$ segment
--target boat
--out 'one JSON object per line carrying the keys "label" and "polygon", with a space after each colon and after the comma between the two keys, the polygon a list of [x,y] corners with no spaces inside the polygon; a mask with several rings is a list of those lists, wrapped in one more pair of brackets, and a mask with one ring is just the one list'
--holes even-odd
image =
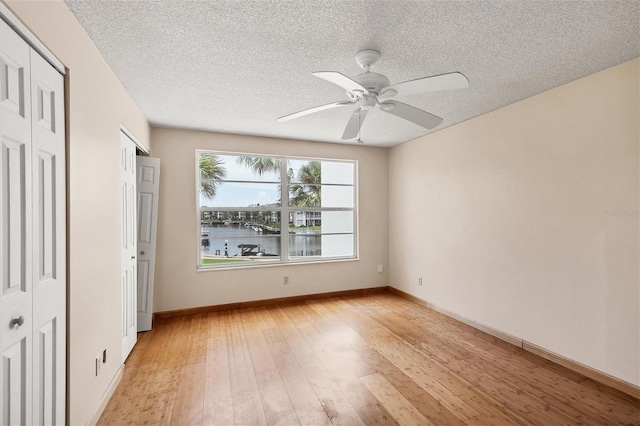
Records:
{"label": "boat", "polygon": [[245,256],[276,257],[280,256],[276,254],[265,253],[264,249],[260,249],[260,245],[252,244],[239,244],[238,247],[241,251],[241,252],[235,256]]}

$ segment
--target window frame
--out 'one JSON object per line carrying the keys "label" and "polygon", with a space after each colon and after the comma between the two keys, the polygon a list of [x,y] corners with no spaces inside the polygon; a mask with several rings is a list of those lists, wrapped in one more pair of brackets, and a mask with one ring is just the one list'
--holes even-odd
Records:
{"label": "window frame", "polygon": [[[359,183],[358,160],[350,159],[328,158],[228,151],[207,149],[195,149],[195,176],[196,230],[196,271],[207,271],[304,264],[351,261],[359,259],[359,225],[358,202]],[[267,157],[282,160],[288,165],[288,160],[341,162],[353,164],[353,184],[338,184],[332,183],[323,185],[353,187],[353,207],[302,207],[289,205],[289,195],[288,167],[280,167],[280,182],[228,179],[224,183],[280,183],[280,207],[271,206],[247,207],[236,206],[230,207],[201,207],[201,184],[199,164],[200,154],[218,155]],[[202,242],[202,215],[204,211],[217,212],[259,212],[270,215],[275,211],[279,212],[280,220],[280,234],[272,234],[280,237],[280,257],[274,260],[262,260],[258,262],[244,262],[240,264],[233,262],[209,265],[202,264],[201,246]],[[324,257],[318,256],[298,257],[290,258],[289,247],[289,239],[293,234],[289,234],[289,216],[298,212],[321,212],[324,211],[347,211],[353,213],[353,256],[332,256]],[[335,233],[327,232],[318,235],[350,235],[347,233]]]}

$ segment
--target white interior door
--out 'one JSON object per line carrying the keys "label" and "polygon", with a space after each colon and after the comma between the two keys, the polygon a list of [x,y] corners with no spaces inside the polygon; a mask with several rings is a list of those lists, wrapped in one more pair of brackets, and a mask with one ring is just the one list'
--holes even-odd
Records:
{"label": "white interior door", "polygon": [[0,351],[2,358],[0,365],[0,424],[29,424],[33,423],[31,406],[32,396],[32,297],[32,267],[33,263],[32,248],[32,167],[30,65],[30,47],[0,19],[0,135],[1,139],[0,164],[0,188],[2,221],[0,255],[1,272],[0,319]]}
{"label": "white interior door", "polygon": [[65,415],[66,287],[66,254],[65,155],[63,77],[39,55],[31,49],[32,149],[33,200],[33,323],[33,402],[34,424],[64,424]]}
{"label": "white interior door", "polygon": [[160,159],[148,157],[137,156],[137,187],[138,230],[137,247],[138,251],[137,262],[137,331],[143,331],[152,330],[153,299],[157,222],[160,164]]}
{"label": "white interior door", "polygon": [[135,344],[137,339],[136,295],[137,291],[136,256],[137,252],[136,245],[136,147],[133,141],[121,131],[121,196],[122,236],[121,256],[122,332],[122,361],[124,362]]}
{"label": "white interior door", "polygon": [[0,292],[0,423],[5,424],[65,424],[66,335],[66,248],[64,100],[63,77],[4,22],[0,20],[0,270],[2,280]]}

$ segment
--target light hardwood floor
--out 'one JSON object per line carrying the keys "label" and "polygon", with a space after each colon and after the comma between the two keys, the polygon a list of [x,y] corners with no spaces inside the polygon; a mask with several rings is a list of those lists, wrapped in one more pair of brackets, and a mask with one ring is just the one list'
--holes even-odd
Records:
{"label": "light hardwood floor", "polygon": [[298,303],[207,313],[158,321],[151,332],[140,334],[138,343],[126,363],[125,375],[100,419],[99,424],[249,425],[294,424],[324,425],[389,424],[411,425],[600,424],[640,424],[640,401],[476,330],[429,309],[385,292],[362,297],[339,297]]}

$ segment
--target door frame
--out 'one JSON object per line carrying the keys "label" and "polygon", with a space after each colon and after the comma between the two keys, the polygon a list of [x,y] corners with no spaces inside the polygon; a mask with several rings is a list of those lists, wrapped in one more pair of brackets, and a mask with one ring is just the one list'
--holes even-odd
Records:
{"label": "door frame", "polygon": [[23,39],[30,48],[50,65],[62,76],[63,106],[64,117],[62,125],[64,133],[63,172],[64,176],[62,186],[65,191],[59,202],[64,206],[62,221],[65,225],[63,231],[64,241],[62,253],[64,257],[64,284],[65,290],[64,305],[64,327],[66,335],[63,352],[65,371],[62,379],[64,383],[64,420],[68,421],[70,401],[69,394],[70,363],[69,359],[70,347],[70,331],[69,312],[70,284],[69,263],[70,259],[69,252],[69,238],[70,234],[69,217],[70,206],[69,199],[69,119],[69,78],[66,67],[40,40],[17,16],[8,5],[0,1],[0,20],[8,25],[19,37]]}
{"label": "door frame", "polygon": [[132,132],[128,130],[125,126],[121,124],[120,127],[120,132],[124,133],[127,137],[133,141],[137,148],[138,149],[143,152],[145,156],[149,156],[150,154],[150,149],[145,146],[136,138]]}
{"label": "door frame", "polygon": [[[138,156],[150,158],[150,149],[145,146],[136,138],[132,132],[128,130],[125,126],[121,124],[120,127],[120,132],[129,138],[134,144],[139,151]],[[137,324],[138,328],[138,332],[142,331],[146,331],[151,329],[151,322],[149,322],[149,328],[144,330],[140,330],[140,323]],[[137,186],[137,175],[136,178],[136,195],[138,191]],[[156,222],[157,220],[157,210],[156,213]],[[152,262],[154,266],[155,268],[155,262]],[[136,287],[140,284],[136,283]],[[137,172],[137,166],[136,169]],[[136,200],[137,203],[137,197]],[[137,313],[137,307],[136,310]]]}
{"label": "door frame", "polygon": [[[62,63],[14,14],[4,3],[0,2],[0,19],[2,19],[15,31],[35,50],[61,74],[64,76],[66,75],[66,68]],[[65,89],[66,87],[66,80],[65,82]]]}

